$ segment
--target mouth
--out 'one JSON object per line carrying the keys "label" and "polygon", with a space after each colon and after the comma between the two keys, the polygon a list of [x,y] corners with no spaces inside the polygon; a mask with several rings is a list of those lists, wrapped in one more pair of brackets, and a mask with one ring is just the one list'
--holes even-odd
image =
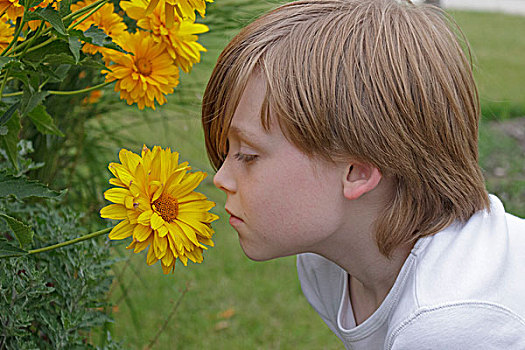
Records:
{"label": "mouth", "polygon": [[242,223],[244,223],[244,221],[240,218],[233,214],[229,209],[225,208],[226,212],[231,215],[230,216],[229,223],[234,227]]}

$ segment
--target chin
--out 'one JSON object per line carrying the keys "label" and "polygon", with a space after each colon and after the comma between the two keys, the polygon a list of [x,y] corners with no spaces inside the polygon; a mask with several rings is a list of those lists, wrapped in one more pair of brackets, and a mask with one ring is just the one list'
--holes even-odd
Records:
{"label": "chin", "polygon": [[266,261],[280,257],[279,255],[270,255],[266,252],[259,248],[247,245],[248,244],[243,244],[243,240],[240,240],[240,245],[245,255],[251,260],[259,262]]}
{"label": "chin", "polygon": [[273,251],[273,252],[249,245],[244,243],[240,239],[240,244],[243,251],[246,256],[251,260],[259,262],[271,260],[291,255],[294,254],[284,254],[283,252],[279,252]]}

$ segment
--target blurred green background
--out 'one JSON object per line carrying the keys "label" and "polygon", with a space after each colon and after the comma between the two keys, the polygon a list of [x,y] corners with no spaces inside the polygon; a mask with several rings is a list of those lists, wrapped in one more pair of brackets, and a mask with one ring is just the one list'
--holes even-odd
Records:
{"label": "blurred green background", "polygon": [[[115,255],[122,259],[114,267],[115,280],[109,296],[114,306],[112,312],[115,322],[107,325],[114,338],[123,340],[125,348],[136,349],[244,349],[341,349],[341,344],[311,308],[302,295],[297,279],[294,257],[256,263],[246,258],[239,246],[236,234],[229,225],[223,207],[224,197],[212,184],[213,173],[206,157],[200,123],[200,101],[207,81],[219,53],[229,40],[246,24],[268,9],[276,7],[279,2],[246,0],[218,0],[209,5],[206,18],[201,20],[211,28],[200,40],[208,50],[190,74],[183,75],[177,92],[156,111],[142,111],[119,104],[111,110],[91,120],[87,127],[97,146],[97,154],[87,153],[80,166],[80,176],[84,175],[87,186],[103,205],[102,192],[89,178],[108,179],[107,163],[117,160],[118,150],[123,147],[138,152],[143,144],[168,146],[181,153],[181,159],[190,161],[193,168],[207,171],[209,176],[198,189],[218,203],[213,211],[222,217],[214,225],[216,246],[205,253],[204,264],[177,265],[173,275],[163,275],[160,266],[147,267],[144,254],[135,254],[125,250],[127,242],[115,242]],[[482,103],[483,119],[480,132],[480,159],[489,190],[501,197],[509,211],[525,217],[525,52],[525,18],[500,14],[450,11],[470,41]]]}

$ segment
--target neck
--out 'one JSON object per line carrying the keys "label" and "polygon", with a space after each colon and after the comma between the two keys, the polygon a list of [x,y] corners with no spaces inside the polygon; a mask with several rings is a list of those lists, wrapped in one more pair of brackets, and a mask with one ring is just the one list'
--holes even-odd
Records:
{"label": "neck", "polygon": [[377,248],[374,241],[373,246],[368,249],[362,246],[347,250],[343,253],[336,255],[332,254],[324,256],[337,264],[345,270],[349,276],[349,294],[356,325],[359,325],[372,315],[380,306],[387,296],[395,282],[403,265],[411,251],[412,245],[399,248],[394,251],[390,259],[382,255]]}
{"label": "neck", "polygon": [[[321,254],[341,267],[350,275],[351,281],[356,288],[370,297],[379,306],[386,296],[392,287],[403,265],[411,250],[413,245],[402,246],[395,250],[389,259],[380,253],[374,241],[364,242],[366,238],[359,243],[355,244],[352,248],[348,248],[335,254],[333,250],[328,254]],[[345,247],[345,245],[340,246]]]}
{"label": "neck", "polygon": [[361,314],[360,320],[356,316],[356,321],[361,321],[371,315],[381,304],[387,296],[412,248],[413,244],[397,247],[388,258],[381,254],[374,238],[374,225],[376,218],[383,214],[384,206],[381,199],[389,196],[389,187],[383,183],[378,188],[355,201],[349,201],[347,210],[339,230],[332,235],[316,252],[337,264],[349,273],[351,302],[354,310],[360,309]]}
{"label": "neck", "polygon": [[[389,259],[381,262],[382,258],[374,263],[365,271],[357,268],[354,274],[349,273],[349,294],[356,325],[359,325],[372,315],[380,306],[387,296],[394,284],[404,263],[410,252],[410,247],[406,249],[400,249]],[[352,268],[349,266],[346,272]]]}

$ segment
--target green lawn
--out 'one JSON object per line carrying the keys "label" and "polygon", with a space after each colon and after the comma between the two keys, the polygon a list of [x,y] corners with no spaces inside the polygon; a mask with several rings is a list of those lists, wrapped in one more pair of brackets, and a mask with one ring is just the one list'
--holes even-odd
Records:
{"label": "green lawn", "polygon": [[474,72],[479,88],[483,111],[486,117],[502,119],[512,116],[525,116],[525,34],[525,17],[488,13],[452,11],[451,14],[467,37],[473,50],[475,68]]}
{"label": "green lawn", "polygon": [[[342,346],[307,303],[300,290],[296,275],[294,257],[256,264],[246,258],[239,246],[236,234],[228,225],[223,208],[224,197],[211,183],[212,173],[205,154],[200,125],[200,101],[205,85],[217,56],[228,41],[241,27],[260,13],[274,6],[275,2],[230,0],[216,0],[209,8],[205,21],[212,30],[200,40],[209,50],[190,75],[183,76],[178,92],[169,99],[169,103],[155,111],[140,112],[130,107],[103,117],[112,121],[114,133],[129,138],[126,143],[113,146],[114,154],[107,162],[116,160],[118,148],[125,147],[138,151],[143,144],[169,146],[180,152],[182,159],[189,160],[193,167],[211,173],[199,189],[218,203],[215,212],[223,218],[214,225],[216,246],[205,253],[204,263],[199,265],[192,264],[185,268],[178,264],[174,275],[162,275],[160,266],[146,267],[144,254],[137,255],[125,250],[123,244],[115,244],[116,250],[124,260],[115,265],[116,281],[110,297],[115,305],[115,323],[111,325],[113,337],[122,340],[126,349],[145,349],[175,306],[184,289],[188,288],[171,320],[156,342],[154,349],[338,349]],[[476,73],[484,105],[484,113],[495,113],[506,118],[511,110],[525,110],[525,37],[518,34],[525,32],[525,18],[494,14],[452,12],[455,18],[470,40],[476,59]],[[525,216],[525,183],[523,177],[525,158],[517,142],[486,121],[481,128],[481,162],[487,176],[489,188],[503,197],[507,206],[514,212]],[[502,167],[506,176],[500,177]]]}

